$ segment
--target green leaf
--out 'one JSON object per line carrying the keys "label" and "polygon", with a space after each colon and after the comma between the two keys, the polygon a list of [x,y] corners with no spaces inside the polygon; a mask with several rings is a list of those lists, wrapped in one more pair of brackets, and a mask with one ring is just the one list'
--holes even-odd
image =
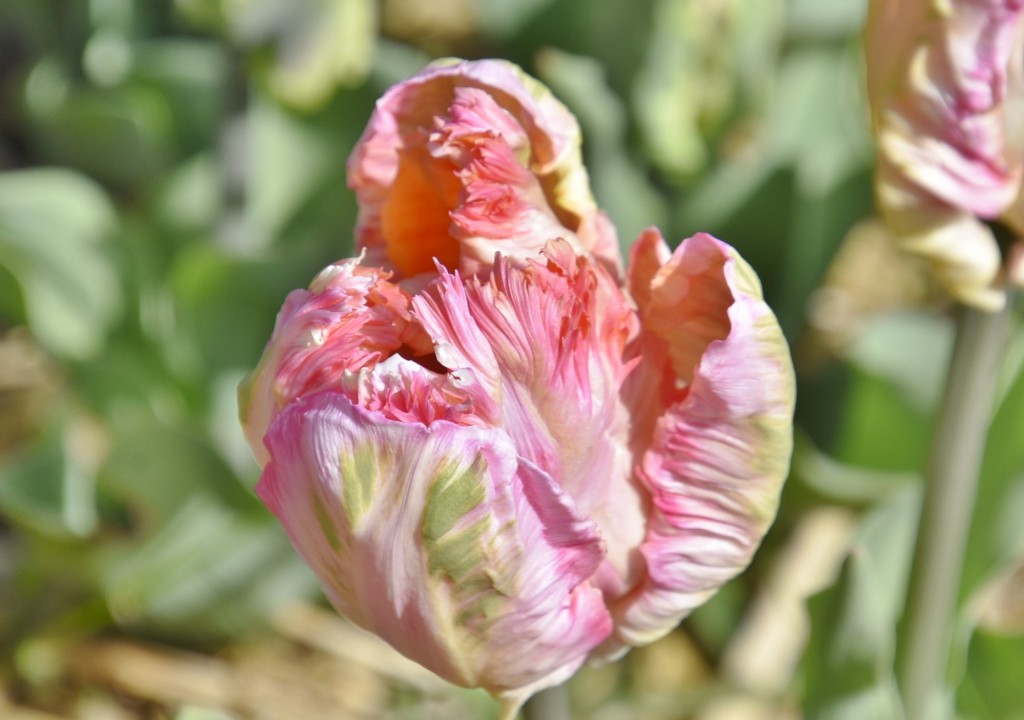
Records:
{"label": "green leaf", "polygon": [[794,452],[792,474],[795,479],[831,501],[861,505],[884,500],[896,493],[921,484],[921,475],[916,472],[900,472],[886,471],[839,462],[818,450],[804,433],[797,433]]}
{"label": "green leaf", "polygon": [[212,232],[223,209],[223,170],[211,154],[202,153],[180,164],[162,179],[155,200],[155,206],[151,217],[173,232]]}
{"label": "green leaf", "polygon": [[[300,117],[273,103],[265,96],[257,94],[248,113],[253,161],[247,176],[246,219],[250,236],[248,246],[254,250],[263,249],[284,234],[299,213],[327,188],[336,207],[340,200],[351,200],[344,181],[344,160],[369,117],[371,103],[366,103],[365,114],[357,111],[364,106],[357,97],[346,96],[347,111],[340,117],[336,106],[314,118]],[[351,246],[352,222],[333,226],[321,236],[320,243],[335,243],[338,247],[338,257]]]}
{"label": "green leaf", "polygon": [[552,3],[553,0],[520,0],[516,2],[508,2],[504,0],[475,0],[474,4],[479,15],[481,26],[485,33],[497,38],[509,37],[521,29],[536,14]]}
{"label": "green leaf", "polygon": [[885,313],[871,317],[859,332],[849,352],[851,362],[866,372],[889,381],[908,401],[913,407],[926,414],[936,409],[944,386],[952,348],[954,329],[950,319],[942,315],[908,311]]}
{"label": "green leaf", "polygon": [[708,160],[709,144],[725,124],[761,101],[775,63],[782,12],[780,0],[744,0],[725,3],[681,3],[674,0],[662,0],[654,6],[655,19],[645,64],[638,76],[634,94],[634,105],[648,155],[655,165],[678,183],[704,167]]}
{"label": "green leaf", "polygon": [[260,469],[245,438],[239,421],[238,386],[247,375],[246,371],[230,371],[217,376],[212,383],[209,392],[211,399],[207,423],[212,446],[242,480],[247,487],[253,487],[260,474]]}
{"label": "green leaf", "polygon": [[1024,688],[1021,683],[1021,659],[1024,655],[1024,636],[1002,637],[979,631],[971,641],[967,671],[958,694],[958,708],[967,717],[976,720],[1024,720]]}
{"label": "green leaf", "polygon": [[304,111],[311,111],[322,107],[339,88],[357,86],[367,77],[372,61],[377,38],[377,9],[373,0],[251,0],[247,2],[178,0],[178,5],[194,22],[223,31],[258,58],[252,73],[264,81],[276,98],[285,104]]}
{"label": "green leaf", "polygon": [[787,30],[792,34],[801,34],[830,37],[848,37],[860,30],[866,17],[867,3],[862,0],[831,0],[824,2],[817,0],[787,0]]}
{"label": "green leaf", "polygon": [[167,524],[148,541],[128,549],[127,553],[111,560],[104,590],[112,614],[119,623],[182,639],[204,639],[233,636],[262,625],[275,609],[289,601],[309,597],[315,592],[316,580],[300,561],[277,524],[266,518],[245,518],[202,491],[177,508]]}
{"label": "green leaf", "polygon": [[931,418],[909,403],[903,393],[887,380],[855,369],[852,373],[842,409],[842,423],[836,447],[831,453],[840,461],[853,465],[888,471],[915,471],[924,467],[931,441]]}
{"label": "green leaf", "polygon": [[176,157],[186,157],[213,147],[220,141],[225,111],[225,97],[230,68],[228,50],[221,44],[204,40],[176,38],[152,38],[137,42],[131,48],[133,62],[130,77],[131,83],[135,86],[156,91],[158,98],[166,104],[171,134],[167,139],[173,145],[169,150]]}
{"label": "green leaf", "polygon": [[58,415],[35,444],[24,455],[8,457],[0,466],[0,513],[33,530],[48,536],[63,539],[87,537],[95,530],[97,523],[96,490],[96,476],[94,470],[82,463],[69,448],[71,425],[65,415]]}
{"label": "green leaf", "polygon": [[[289,105],[308,110],[321,107],[338,87],[354,87],[364,80],[370,69],[377,35],[376,28],[377,9],[373,0],[319,0],[313,3],[306,2],[310,9],[301,13],[303,3],[287,2],[292,29],[278,38],[274,64],[268,75],[269,86],[276,95]],[[296,16],[304,19],[295,21]]]}
{"label": "green leaf", "polygon": [[558,0],[543,4],[542,8],[532,16],[519,33],[509,38],[503,54],[525,66],[543,49],[556,49],[573,55],[593,59],[607,74],[607,84],[622,97],[630,92],[647,50],[654,21],[653,7],[656,0],[637,0],[602,3],[598,12],[593,0]]}
{"label": "green leaf", "polygon": [[113,425],[112,451],[101,475],[101,486],[104,492],[125,504],[140,529],[144,532],[161,527],[195,494],[207,494],[215,497],[241,514],[258,511],[257,500],[242,487],[229,468],[213,450],[204,434],[186,426],[160,419],[148,408],[122,405]]}
{"label": "green leaf", "polygon": [[846,46],[800,48],[788,54],[777,69],[771,103],[766,110],[762,128],[763,140],[747,152],[718,166],[680,208],[681,215],[695,225],[718,225],[749,201],[751,195],[781,167],[792,165],[796,173],[795,181],[799,195],[819,199],[840,187],[849,177],[862,171],[870,162],[872,155],[871,142],[863,116],[865,111],[859,89],[860,57]]}
{"label": "green leaf", "polygon": [[71,85],[66,79],[46,78],[52,71],[44,62],[30,74],[26,89],[26,104],[30,119],[29,130],[40,157],[49,163],[71,166],[98,180],[127,192],[136,191],[155,179],[175,156],[174,114],[167,98],[160,89],[138,82],[131,82],[109,88]]}
{"label": "green leaf", "polygon": [[171,277],[171,288],[175,299],[176,319],[174,339],[169,348],[174,365],[195,379],[212,376],[222,371],[254,367],[271,335],[276,315],[289,292],[297,288],[306,287],[320,268],[309,254],[294,253],[279,260],[240,260],[212,246],[199,245],[177,254]]}
{"label": "green leaf", "polygon": [[85,359],[96,355],[102,347],[106,333],[118,314],[122,297],[117,271],[108,241],[115,224],[114,210],[104,192],[90,180],[74,172],[56,169],[35,169],[0,174],[0,261],[18,280],[24,296],[27,319],[34,334],[53,353],[75,359]]}
{"label": "green leaf", "polygon": [[816,720],[898,720],[902,715],[896,690],[893,669],[897,619],[902,609],[919,504],[919,494],[911,490],[898,493],[865,516],[860,532],[836,584],[809,601],[812,624],[811,638],[805,658],[805,714]]}

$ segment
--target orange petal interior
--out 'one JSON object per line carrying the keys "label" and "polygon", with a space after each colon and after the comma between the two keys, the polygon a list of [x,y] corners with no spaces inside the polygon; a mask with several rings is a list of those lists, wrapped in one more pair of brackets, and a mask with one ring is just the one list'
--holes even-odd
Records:
{"label": "orange petal interior", "polygon": [[424,151],[422,161],[415,150],[403,150],[400,154],[399,170],[381,214],[381,231],[387,250],[387,254],[401,277],[410,277],[421,273],[434,271],[434,258],[450,269],[458,268],[459,259],[459,243],[450,233],[450,210],[457,205],[461,185],[450,162],[429,157]]}

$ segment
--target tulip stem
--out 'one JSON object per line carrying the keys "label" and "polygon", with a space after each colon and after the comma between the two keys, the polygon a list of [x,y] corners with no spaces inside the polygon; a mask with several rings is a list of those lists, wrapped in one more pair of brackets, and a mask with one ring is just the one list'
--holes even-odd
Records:
{"label": "tulip stem", "polygon": [[541,691],[532,696],[522,708],[522,720],[571,720],[571,716],[568,693],[565,683]]}
{"label": "tulip stem", "polygon": [[1006,309],[998,313],[987,313],[965,307],[961,308],[945,394],[939,413],[927,469],[920,520],[896,660],[896,669],[907,720],[921,720],[937,717],[933,704],[941,699],[944,688],[965,553],[1000,363],[1010,325],[1011,297],[1007,298]]}

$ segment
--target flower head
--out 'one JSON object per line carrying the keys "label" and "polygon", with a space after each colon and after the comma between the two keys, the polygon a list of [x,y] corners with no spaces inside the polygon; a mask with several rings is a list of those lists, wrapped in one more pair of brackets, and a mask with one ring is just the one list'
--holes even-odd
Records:
{"label": "flower head", "polygon": [[868,89],[879,152],[876,186],[880,209],[905,247],[931,260],[938,277],[959,300],[983,309],[1001,308],[1004,295],[997,290],[1002,261],[993,233],[982,220],[1001,219],[1024,232],[1024,199],[1020,199],[1024,160],[1024,45],[1024,2],[1010,0],[872,0],[865,39]]}
{"label": "flower head", "polygon": [[[255,452],[266,464],[257,492],[284,525],[295,547],[319,577],[330,599],[347,617],[455,684],[484,687],[502,700],[509,715],[534,691],[564,681],[587,659],[608,658],[662,635],[747,564],[772,519],[789,462],[794,378],[785,342],[751,269],[727,245],[707,235],[693,236],[671,252],[656,230],[647,230],[635,244],[626,280],[590,249],[577,230],[518,217],[552,207],[535,205],[518,209],[509,222],[523,238],[504,237],[487,251],[433,258],[432,270],[403,271],[388,253],[423,250],[366,243],[365,257],[340,261],[287,300],[259,366],[242,390],[242,418]],[[475,115],[450,133],[489,133],[510,120],[505,110]],[[521,178],[523,166],[509,171],[503,151],[478,157],[477,176]],[[463,243],[460,200],[446,238]],[[506,88],[496,92],[504,102],[524,89]],[[555,147],[558,136],[530,141]],[[472,66],[454,76],[474,76]]]}

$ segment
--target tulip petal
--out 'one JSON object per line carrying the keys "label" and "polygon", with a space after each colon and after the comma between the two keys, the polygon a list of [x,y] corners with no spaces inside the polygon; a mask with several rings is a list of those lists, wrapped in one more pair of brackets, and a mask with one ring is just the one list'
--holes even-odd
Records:
{"label": "tulip petal", "polygon": [[[794,376],[785,341],[773,314],[763,301],[756,275],[730,247],[705,234],[686,239],[663,265],[668,250],[655,231],[647,231],[635,245],[630,274],[641,317],[643,358],[629,389],[636,409],[650,417],[637,423],[634,442],[645,447],[638,472],[654,503],[642,552],[647,564],[647,576],[634,592],[612,606],[618,636],[602,649],[609,656],[623,646],[649,643],[671,630],[681,619],[746,567],[774,516],[791,453]],[[660,408],[650,397],[662,398]]]}
{"label": "tulip petal", "polygon": [[611,621],[599,592],[585,583],[604,555],[596,529],[540,468],[518,458],[509,437],[500,430],[461,426],[440,420],[428,425],[392,421],[355,405],[342,393],[327,391],[294,401],[275,419],[266,440],[271,457],[256,492],[284,525],[294,546],[316,573],[333,604],[353,622],[382,637],[401,652],[456,684],[487,689],[514,708],[533,691],[566,679],[611,631]]}
{"label": "tulip petal", "polygon": [[312,282],[309,290],[297,290],[290,293],[278,315],[272,336],[256,369],[244,380],[239,389],[240,412],[245,434],[259,462],[264,465],[268,458],[262,440],[276,413],[293,399],[328,388],[337,388],[343,376],[372,366],[404,347],[413,355],[428,353],[430,346],[418,325],[412,322],[409,295],[388,281],[388,274],[352,259],[327,266]]}
{"label": "tulip petal", "polygon": [[510,435],[520,455],[548,471],[564,491],[571,495],[579,508],[597,522],[608,549],[608,562],[594,582],[608,595],[619,596],[635,583],[642,563],[637,550],[645,529],[644,494],[636,485],[630,469],[633,458],[627,445],[629,417],[619,391],[632,365],[622,360],[626,344],[637,333],[636,316],[610,274],[589,258],[576,255],[567,242],[551,242],[544,251],[544,263],[534,260],[519,268],[499,256],[487,281],[477,277],[466,280],[442,270],[434,287],[414,299],[414,313],[435,343],[435,354],[442,364],[456,372],[469,371],[485,390],[491,404],[476,411]]}
{"label": "tulip petal", "polygon": [[[614,273],[620,268],[615,232],[595,204],[581,157],[579,127],[573,116],[545,87],[509,62],[491,60],[460,62],[446,60],[434,63],[415,76],[391,88],[381,99],[364,133],[348,161],[349,186],[355,191],[359,205],[357,244],[367,252],[367,263],[395,269],[402,278],[432,272],[434,257],[449,268],[473,274],[490,266],[494,254],[523,255],[539,250],[545,242],[559,236],[593,253]],[[505,205],[509,211],[492,214]],[[492,223],[483,215],[493,214]]]}
{"label": "tulip petal", "polygon": [[[992,235],[975,218],[996,219],[1011,209],[1020,192],[1024,163],[1024,133],[1019,116],[1024,103],[1024,7],[1016,0],[960,0],[943,4],[921,0],[872,0],[866,32],[867,85],[879,150],[876,184],[879,208],[906,248],[932,261],[941,280],[960,301],[991,311],[1004,303],[995,287],[1000,255]],[[962,245],[954,239],[965,232]]]}
{"label": "tulip petal", "polygon": [[496,251],[507,257],[524,258],[535,257],[551,239],[561,238],[569,242],[577,253],[584,254],[586,250],[574,233],[561,222],[550,205],[538,178],[527,169],[530,149],[522,127],[485,92],[477,88],[457,88],[451,108],[452,120],[431,136],[436,155],[451,157],[461,168],[457,173],[464,187],[457,204],[450,212],[451,222],[450,232],[460,243],[460,270],[471,275],[490,270]]}
{"label": "tulip petal", "polygon": [[882,152],[912,183],[944,202],[987,218],[997,217],[1016,196],[1022,169],[1020,130],[1007,122],[1008,102],[1018,100],[1024,88],[1008,84],[1021,62],[1021,15],[1024,7],[1014,0],[960,0],[943,9],[922,0],[885,0],[872,3],[867,35],[868,83]]}
{"label": "tulip petal", "polygon": [[904,249],[930,261],[935,274],[952,295],[962,302],[986,311],[998,311],[1005,303],[1005,293],[998,288],[996,282],[1002,261],[998,245],[992,230],[972,213],[923,194],[895,171],[887,158],[880,158],[878,172],[877,194],[886,219]]}

